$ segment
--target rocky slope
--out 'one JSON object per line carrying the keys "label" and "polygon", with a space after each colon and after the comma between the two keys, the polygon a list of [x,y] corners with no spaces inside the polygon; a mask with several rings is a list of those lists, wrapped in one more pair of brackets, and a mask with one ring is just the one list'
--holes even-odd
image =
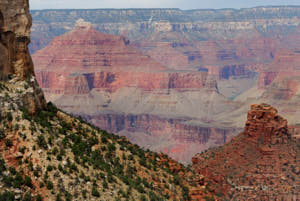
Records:
{"label": "rocky slope", "polygon": [[299,173],[300,139],[288,132],[287,120],[279,116],[276,109],[266,104],[252,105],[249,111],[244,132],[237,136],[229,143],[224,146],[201,153],[193,158],[193,167],[199,174],[203,174],[212,181],[210,188],[211,191],[228,198],[234,200],[244,200],[245,198],[253,200],[296,200],[300,197],[299,187],[300,171]]}
{"label": "rocky slope", "polygon": [[[25,82],[13,80],[9,82],[1,82],[1,116],[0,139],[1,164],[0,183],[0,196],[9,196],[19,200],[31,200],[38,199],[51,200],[60,199],[71,200],[75,199],[86,200],[103,200],[120,199],[139,200],[148,199],[187,200],[189,196],[189,186],[194,186],[193,180],[182,180],[183,176],[194,177],[192,172],[188,172],[184,167],[166,156],[143,150],[132,144],[128,140],[98,129],[57,109],[49,103],[47,107],[34,116],[29,115],[27,108],[18,104],[23,101],[23,95],[27,93],[24,86]],[[201,188],[200,184],[196,184],[196,188]],[[19,89],[25,89],[21,93]]]}

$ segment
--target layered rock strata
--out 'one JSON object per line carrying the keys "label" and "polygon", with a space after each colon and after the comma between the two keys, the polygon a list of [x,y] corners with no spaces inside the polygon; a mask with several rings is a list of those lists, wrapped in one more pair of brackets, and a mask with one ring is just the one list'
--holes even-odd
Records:
{"label": "layered rock strata", "polygon": [[[205,70],[177,70],[168,68],[138,51],[125,37],[106,34],[96,31],[91,24],[82,20],[78,20],[74,30],[54,39],[49,46],[35,53],[33,57],[36,67],[37,80],[43,89],[48,100],[52,101],[62,109],[69,112],[86,117],[91,122],[100,127],[119,134],[127,136],[134,142],[145,147],[168,153],[186,162],[197,152],[196,146],[201,144],[201,148],[223,144],[233,136],[230,131],[236,132],[237,128],[232,128],[228,125],[217,124],[213,126],[206,125],[202,127],[202,122],[222,112],[229,111],[236,107],[219,93],[215,77]],[[216,106],[217,102],[223,103],[229,107]],[[183,122],[193,119],[198,123]],[[162,143],[158,143],[156,139],[161,139]],[[132,124],[132,118],[137,120]],[[146,117],[151,117],[148,121]]]}

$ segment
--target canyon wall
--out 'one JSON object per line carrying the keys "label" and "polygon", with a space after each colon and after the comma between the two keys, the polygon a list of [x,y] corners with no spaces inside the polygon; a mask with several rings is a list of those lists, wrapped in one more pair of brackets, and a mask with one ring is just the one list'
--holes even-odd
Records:
{"label": "canyon wall", "polygon": [[75,22],[80,18],[92,22],[96,29],[110,34],[119,35],[127,35],[131,40],[145,36],[152,32],[167,32],[171,31],[182,32],[193,35],[197,40],[220,39],[218,38],[231,39],[244,33],[251,34],[257,30],[261,33],[266,34],[276,34],[289,31],[299,25],[299,7],[295,6],[287,7],[282,7],[261,7],[237,10],[233,9],[209,10],[189,10],[185,11],[178,9],[105,9],[81,10],[39,10],[31,11],[34,20],[33,31],[33,41],[32,50],[35,51],[44,47],[56,36],[60,35],[72,29]]}
{"label": "canyon wall", "polygon": [[[35,70],[39,84],[44,90],[47,100],[51,101],[64,110],[84,117],[94,124],[111,132],[126,136],[133,142],[156,151],[163,151],[186,163],[197,151],[224,143],[231,138],[238,129],[229,125],[223,125],[223,121],[211,125],[200,123],[214,120],[215,116],[237,107],[219,93],[216,78],[206,70],[176,70],[163,65],[137,50],[134,45],[130,44],[127,39],[121,36],[115,36],[98,32],[91,24],[82,20],[78,20],[73,30],[61,36],[57,37],[46,47],[36,52],[33,57],[36,66]],[[243,70],[233,70],[228,70],[236,74]],[[189,122],[190,119],[197,122]]]}
{"label": "canyon wall", "polygon": [[[299,113],[299,54],[300,28],[299,24],[300,8],[296,7],[264,7],[236,10],[227,9],[221,10],[204,10],[182,11],[178,9],[133,9],[59,10],[32,11],[34,21],[33,30],[33,45],[31,46],[37,79],[44,90],[48,101],[52,101],[61,108],[71,113],[85,117],[98,126],[127,137],[138,144],[156,151],[163,151],[180,160],[187,162],[195,152],[224,143],[241,130],[245,118],[242,114],[248,111],[248,105],[259,102],[266,102],[275,106],[293,124],[297,124]],[[130,123],[132,118],[136,120],[133,127]]]}
{"label": "canyon wall", "polygon": [[34,78],[34,74],[33,63],[30,56],[28,46],[30,42],[30,30],[32,21],[31,16],[29,12],[29,6],[27,0],[18,0],[13,2],[14,6],[11,6],[12,2],[4,1],[0,1],[0,80],[5,80],[15,78],[18,80],[26,80],[27,84],[32,87],[32,91],[27,93],[23,98],[24,104],[28,109],[30,113],[34,113],[45,106],[45,101],[43,94]]}
{"label": "canyon wall", "polygon": [[27,47],[30,41],[30,29],[32,21],[29,11],[29,6],[27,1],[23,0],[19,0],[14,2],[15,8],[11,7],[9,2],[5,1],[0,2],[0,32],[1,36],[0,49],[0,57],[1,63],[0,65],[1,77],[6,77],[11,74],[14,74],[23,79],[32,75],[33,75],[33,65],[29,54],[28,47]]}
{"label": "canyon wall", "polygon": [[132,142],[138,144],[143,147],[152,149],[156,151],[161,151],[176,159],[186,163],[188,162],[187,158],[189,159],[198,153],[210,147],[219,146],[229,142],[236,133],[240,131],[239,129],[228,127],[217,127],[212,124],[190,124],[187,118],[180,119],[163,117],[149,114],[100,114],[98,115],[83,115],[83,117],[95,125],[97,125],[106,130],[113,133],[117,133],[128,138]]}
{"label": "canyon wall", "polygon": [[[77,10],[41,10],[32,11],[34,22],[32,32],[32,42],[31,51],[34,52],[48,45],[51,42],[60,42],[52,39],[71,30],[78,19],[82,19],[90,22],[96,30],[110,34],[119,35],[136,49],[163,66],[176,70],[185,71],[206,71],[220,81],[219,88],[222,94],[229,98],[234,98],[255,85],[257,78],[260,86],[264,83],[269,85],[275,73],[271,70],[260,69],[274,61],[275,55],[279,55],[283,49],[295,51],[299,40],[300,8],[296,6],[280,6],[278,7],[261,7],[236,10],[232,9],[210,10],[197,10],[183,11],[179,9],[113,9]],[[109,66],[108,58],[104,57],[102,62]],[[238,84],[235,80],[242,78],[242,82]],[[82,64],[87,66],[92,64],[84,62]],[[61,16],[65,17],[63,22]]]}

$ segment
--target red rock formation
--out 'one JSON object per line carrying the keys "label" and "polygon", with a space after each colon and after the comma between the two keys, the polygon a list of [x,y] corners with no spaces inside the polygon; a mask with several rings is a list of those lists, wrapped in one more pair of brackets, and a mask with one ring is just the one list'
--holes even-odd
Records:
{"label": "red rock formation", "polygon": [[[207,72],[172,72],[158,63],[136,51],[133,47],[129,45],[129,41],[123,37],[110,35],[101,33],[95,30],[90,24],[81,21],[76,25],[76,29],[61,36],[54,39],[50,45],[34,54],[33,57],[36,67],[37,80],[46,92],[66,94],[70,92],[64,92],[69,88],[77,88],[77,91],[88,92],[88,87],[82,90],[79,82],[71,81],[74,79],[81,80],[81,82],[88,83],[90,89],[104,90],[114,92],[123,87],[136,87],[147,91],[151,91],[157,89],[180,89],[203,88],[205,85]],[[81,78],[73,78],[77,76]]]}
{"label": "red rock formation", "polygon": [[[41,71],[36,71],[37,79],[39,83],[46,93],[63,94],[71,94],[67,90],[75,87],[79,91],[87,93],[93,89],[100,91],[104,91],[115,92],[124,87],[133,87],[148,91],[152,91],[158,89],[175,89],[182,91],[192,89],[199,89],[203,88],[207,85],[206,80],[207,73],[205,72],[152,72],[124,72],[106,71],[71,74],[63,72],[48,71],[40,70]],[[84,91],[79,90],[84,87]],[[86,86],[81,86],[82,83]],[[75,79],[79,81],[74,81]]]}
{"label": "red rock formation", "polygon": [[289,135],[287,131],[287,120],[283,119],[280,115],[279,117],[277,110],[268,105],[264,104],[260,104],[262,105],[253,105],[251,106],[251,110],[249,111],[245,128],[244,133],[247,137],[254,138],[254,139],[261,138],[264,144],[268,144],[273,140],[271,139],[276,140],[278,137],[278,135],[285,135],[281,137],[287,137],[288,139]]}
{"label": "red rock formation", "polygon": [[[33,57],[36,68],[37,79],[44,90],[48,99],[57,103],[59,107],[67,111],[84,116],[88,116],[90,121],[102,128],[117,133],[127,135],[140,132],[140,136],[128,137],[134,142],[146,147],[156,147],[156,150],[168,153],[175,157],[186,162],[197,152],[196,145],[200,143],[204,147],[219,145],[224,143],[233,136],[228,134],[232,129],[218,129],[207,126],[187,125],[175,118],[189,119],[185,114],[181,114],[176,110],[183,110],[182,101],[195,101],[194,94],[198,97],[200,89],[216,100],[220,98],[222,102],[224,98],[219,95],[216,81],[205,71],[188,70],[182,71],[169,69],[139,52],[123,37],[104,34],[97,31],[90,24],[79,20],[74,30],[54,39],[49,46],[35,53]],[[138,104],[142,106],[141,102],[145,102],[146,112],[132,111],[125,115],[114,115],[115,113],[122,114],[126,108],[114,109],[118,106],[111,106],[110,103],[120,105],[133,105],[128,108]],[[152,115],[152,107],[158,112],[160,106],[162,111],[168,108],[174,115],[170,119],[167,113],[162,115],[156,114]],[[89,110],[82,105],[78,98],[80,96],[85,101],[93,104],[88,104]],[[159,146],[154,141],[163,137],[167,142]],[[128,90],[137,90],[138,94],[124,94]],[[77,103],[71,104],[66,99]],[[194,105],[201,104],[197,101]],[[123,99],[124,95],[129,97]],[[190,147],[192,143],[194,148]]]}
{"label": "red rock formation", "polygon": [[46,69],[50,71],[64,71],[71,68],[82,72],[100,70],[110,70],[115,69],[120,70],[124,69],[134,71],[151,71],[166,70],[166,68],[157,63],[145,56],[139,53],[129,45],[129,41],[123,37],[110,35],[98,32],[90,24],[79,20],[76,25],[75,29],[61,36],[55,38],[51,43],[51,44],[42,50],[37,52],[33,57],[35,63],[37,67],[37,71]]}
{"label": "red rock formation", "polygon": [[288,132],[287,121],[278,114],[276,109],[266,104],[260,105],[252,105],[249,112],[244,132],[222,147],[199,154],[193,158],[193,167],[199,174],[204,175],[211,181],[211,191],[217,194],[222,195],[222,199],[227,198],[238,200],[246,198],[256,200],[266,200],[273,199],[292,200],[299,197],[300,193],[299,189],[293,187],[298,184],[299,174],[295,171],[295,167],[300,166],[300,161],[296,158],[300,154],[298,146],[300,141],[296,141]]}

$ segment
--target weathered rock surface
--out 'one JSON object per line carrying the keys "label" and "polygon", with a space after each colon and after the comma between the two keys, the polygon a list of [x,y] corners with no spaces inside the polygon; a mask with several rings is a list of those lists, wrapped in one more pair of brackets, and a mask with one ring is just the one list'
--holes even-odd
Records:
{"label": "weathered rock surface", "polygon": [[45,101],[43,94],[34,78],[34,73],[33,64],[29,52],[28,47],[30,40],[30,31],[32,20],[29,11],[29,6],[27,0],[17,0],[12,2],[10,1],[1,1],[0,4],[0,80],[6,80],[10,78],[10,77],[14,77],[18,80],[26,80],[28,85],[33,89],[24,95],[23,100],[20,104],[23,106],[27,107],[30,113],[34,113],[45,106]]}
{"label": "weathered rock surface", "polygon": [[29,54],[28,47],[27,47],[30,41],[30,29],[32,21],[29,11],[28,1],[24,0],[18,0],[13,2],[7,1],[0,1],[0,29],[1,39],[0,47],[1,63],[0,65],[1,77],[7,77],[8,75],[15,74],[22,79],[33,75],[33,65]]}
{"label": "weathered rock surface", "polygon": [[[300,56],[298,49],[290,45],[292,49],[279,49],[275,55],[274,53],[274,60],[270,63],[266,65],[257,66],[257,70],[259,73],[258,84],[249,90],[244,91],[242,94],[235,98],[236,101],[241,101],[245,103],[239,111],[241,114],[247,111],[247,105],[253,104],[257,102],[265,102],[272,105],[278,109],[278,111],[286,117],[291,125],[299,124],[299,120],[300,112],[299,108],[300,106],[299,102],[300,102],[300,64],[299,60]],[[237,115],[236,112],[233,116]],[[240,116],[239,119],[243,119]]]}
{"label": "weathered rock surface", "polygon": [[251,110],[249,111],[245,128],[244,133],[246,136],[256,138],[260,136],[265,144],[269,144],[272,140],[273,138],[277,138],[278,136],[276,135],[281,135],[286,134],[286,137],[290,137],[288,135],[287,128],[288,130],[287,124],[287,120],[283,119],[282,117],[278,115],[278,111],[270,106],[266,104],[263,104],[259,105],[253,105],[251,106]]}
{"label": "weathered rock surface", "polygon": [[292,134],[288,132],[287,120],[277,114],[277,110],[271,106],[266,104],[260,105],[252,105],[249,111],[244,132],[222,147],[199,154],[192,159],[194,169],[200,174],[210,178],[213,182],[211,190],[222,195],[231,199],[238,200],[247,197],[247,199],[260,200],[277,199],[292,200],[300,196],[299,188],[295,188],[299,183],[299,176],[295,168],[300,165],[299,156],[299,142]]}

